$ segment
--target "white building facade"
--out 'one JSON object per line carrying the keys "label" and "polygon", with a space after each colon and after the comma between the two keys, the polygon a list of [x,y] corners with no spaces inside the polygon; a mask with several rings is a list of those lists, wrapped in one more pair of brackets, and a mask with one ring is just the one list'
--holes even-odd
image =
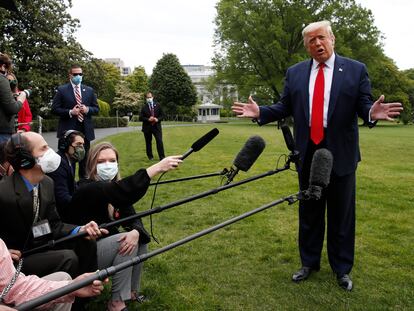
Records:
{"label": "white building facade", "polygon": [[113,65],[120,71],[121,76],[127,76],[131,74],[131,68],[125,66],[123,60],[122,60],[119,58],[105,58],[104,61]]}

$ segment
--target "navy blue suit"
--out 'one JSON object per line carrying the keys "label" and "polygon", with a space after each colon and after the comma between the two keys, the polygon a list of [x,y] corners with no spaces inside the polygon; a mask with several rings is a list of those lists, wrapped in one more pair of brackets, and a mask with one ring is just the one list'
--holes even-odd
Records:
{"label": "navy blue suit", "polygon": [[88,112],[84,117],[83,122],[78,121],[77,116],[70,116],[68,112],[76,106],[76,101],[72,84],[68,83],[58,87],[52,103],[52,113],[53,113],[59,116],[59,121],[57,133],[57,137],[61,138],[67,130],[77,130],[81,132],[85,135],[85,141],[84,145],[86,154],[85,155],[85,159],[79,163],[79,177],[81,178],[85,177],[85,169],[87,156],[90,146],[90,141],[95,140],[94,125],[93,127],[92,115],[99,113],[99,108],[96,95],[94,91],[91,87],[82,84],[80,88],[82,101],[82,104],[89,108]]}
{"label": "navy blue suit", "polygon": [[299,211],[299,246],[302,265],[319,269],[325,226],[325,205],[327,205],[327,218],[328,222],[327,239],[328,255],[330,264],[334,272],[338,274],[350,273],[354,259],[355,221],[355,171],[360,158],[358,127],[358,116],[368,123],[370,109],[373,103],[370,83],[365,65],[359,62],[336,55],[328,111],[327,126],[324,130],[324,140],[320,145],[314,146],[310,139],[309,100],[309,82],[312,60],[301,62],[289,68],[286,75],[284,90],[279,102],[270,106],[260,108],[260,125],[290,116],[294,117],[294,129],[297,148],[300,153],[300,161],[298,165],[299,179],[301,189],[307,189],[311,159],[315,150],[321,147],[325,147],[332,152],[334,159],[330,185],[325,189],[323,198],[318,201],[301,201]]}

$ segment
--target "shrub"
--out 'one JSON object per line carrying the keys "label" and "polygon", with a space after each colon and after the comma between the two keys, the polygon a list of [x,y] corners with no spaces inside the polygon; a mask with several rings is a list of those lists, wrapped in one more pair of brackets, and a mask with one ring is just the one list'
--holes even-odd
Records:
{"label": "shrub", "polygon": [[[125,118],[118,118],[118,125],[117,122],[116,117],[93,117],[93,121],[95,129],[96,128],[101,128],[118,127],[127,127],[128,125],[128,120]],[[58,125],[58,119],[42,119],[42,132],[44,132],[57,131]],[[39,125],[37,120],[34,120],[31,127],[32,131],[36,131],[37,133],[39,130]]]}

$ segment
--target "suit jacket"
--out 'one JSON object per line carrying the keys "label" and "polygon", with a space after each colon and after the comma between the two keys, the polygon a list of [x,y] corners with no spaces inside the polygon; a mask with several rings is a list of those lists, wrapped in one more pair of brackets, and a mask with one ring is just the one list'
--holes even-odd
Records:
{"label": "suit jacket", "polygon": [[[76,104],[76,100],[71,82],[58,87],[52,103],[52,112],[60,117],[57,133],[58,138],[62,137],[67,130],[76,129],[77,116],[70,117],[69,112]],[[89,107],[89,111],[84,117],[83,123],[85,136],[87,140],[91,141],[95,139],[94,128],[92,120],[92,115],[99,113],[99,108],[96,95],[94,91],[91,87],[82,84],[80,89],[81,91],[82,103]]]}
{"label": "suit jacket", "polygon": [[61,156],[61,161],[58,169],[51,173],[46,174],[53,179],[54,183],[54,192],[56,203],[57,210],[59,214],[63,220],[67,219],[66,215],[72,199],[72,196],[75,190],[75,164],[70,163],[67,157],[63,151],[59,150],[57,153]]}
{"label": "suit jacket", "polygon": [[[372,105],[371,87],[365,64],[336,55],[335,60],[328,112],[327,125],[325,132],[325,140],[327,149],[331,151],[334,158],[333,171],[336,175],[341,176],[349,174],[355,170],[360,159],[358,124],[358,116],[368,123],[369,111]],[[308,60],[290,67],[287,71],[283,93],[279,102],[270,106],[260,106],[260,125],[293,115],[296,142],[302,165],[305,156],[310,138],[309,101],[309,82],[312,60]],[[297,168],[301,172],[301,163]],[[371,127],[375,123],[370,123]]]}
{"label": "suit jacket", "polygon": [[[13,175],[5,177],[0,181],[0,212],[2,216],[0,218],[0,236],[9,248],[20,250],[29,249],[35,246],[31,230],[34,216],[33,203],[32,195],[28,190],[21,176],[16,171]],[[40,185],[39,192],[40,203],[39,212],[39,219],[48,219],[54,240],[67,235],[76,227],[74,225],[64,224],[57,213],[55,203],[53,182],[49,177],[45,176],[43,180],[38,184]],[[46,241],[38,241],[42,244]]]}
{"label": "suit jacket", "polygon": [[154,101],[154,115],[158,120],[158,122],[154,124],[150,124],[152,123],[147,120],[151,117],[151,112],[148,104],[147,103],[142,107],[139,120],[142,121],[142,132],[162,131],[161,130],[161,121],[163,118],[163,112],[161,107],[159,103]]}

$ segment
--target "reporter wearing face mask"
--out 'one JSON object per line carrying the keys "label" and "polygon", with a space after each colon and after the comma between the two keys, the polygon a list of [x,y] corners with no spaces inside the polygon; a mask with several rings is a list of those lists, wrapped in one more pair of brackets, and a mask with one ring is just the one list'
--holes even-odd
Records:
{"label": "reporter wearing face mask", "polygon": [[[87,179],[80,181],[77,188],[72,197],[70,208],[70,216],[66,221],[74,222],[95,220],[98,224],[108,223],[115,219],[122,218],[135,214],[135,210],[132,205],[144,196],[152,178],[160,173],[175,169],[182,161],[180,156],[169,156],[146,169],[138,169],[135,174],[121,179],[119,172],[119,155],[116,149],[109,143],[104,142],[96,145],[90,150],[87,161]],[[98,268],[104,268],[122,262],[147,252],[147,244],[151,239],[139,218],[123,225],[124,233],[119,233],[118,228],[108,228],[110,236],[98,241]],[[142,264],[121,271],[113,276],[112,285],[112,296],[108,304],[108,310],[123,310],[125,306],[125,301],[138,298]]]}
{"label": "reporter wearing face mask", "polygon": [[[21,132],[27,132],[31,130],[31,128],[30,124],[32,121],[32,115],[28,100],[26,99],[23,103],[22,107],[18,113],[17,115],[18,117],[18,126],[17,130]],[[9,80],[10,86],[12,92],[16,97],[21,92],[18,87],[18,81],[16,77],[13,73],[8,73],[7,78]]]}
{"label": "reporter wearing face mask", "polygon": [[76,188],[75,175],[75,165],[84,159],[85,155],[84,140],[84,134],[75,130],[67,130],[58,141],[58,149],[57,154],[62,158],[59,167],[54,171],[47,174],[54,182],[54,191],[57,210],[60,216],[64,220],[68,218],[67,215],[71,200],[72,200],[72,196]]}
{"label": "reporter wearing face mask", "polygon": [[0,53],[0,142],[4,142],[8,140],[15,131],[15,123],[14,116],[19,112],[22,107],[23,103],[26,99],[26,92],[21,92],[15,99],[14,97],[12,92],[11,92],[9,80],[7,79],[7,75],[12,69],[12,63],[10,58],[7,54]]}

